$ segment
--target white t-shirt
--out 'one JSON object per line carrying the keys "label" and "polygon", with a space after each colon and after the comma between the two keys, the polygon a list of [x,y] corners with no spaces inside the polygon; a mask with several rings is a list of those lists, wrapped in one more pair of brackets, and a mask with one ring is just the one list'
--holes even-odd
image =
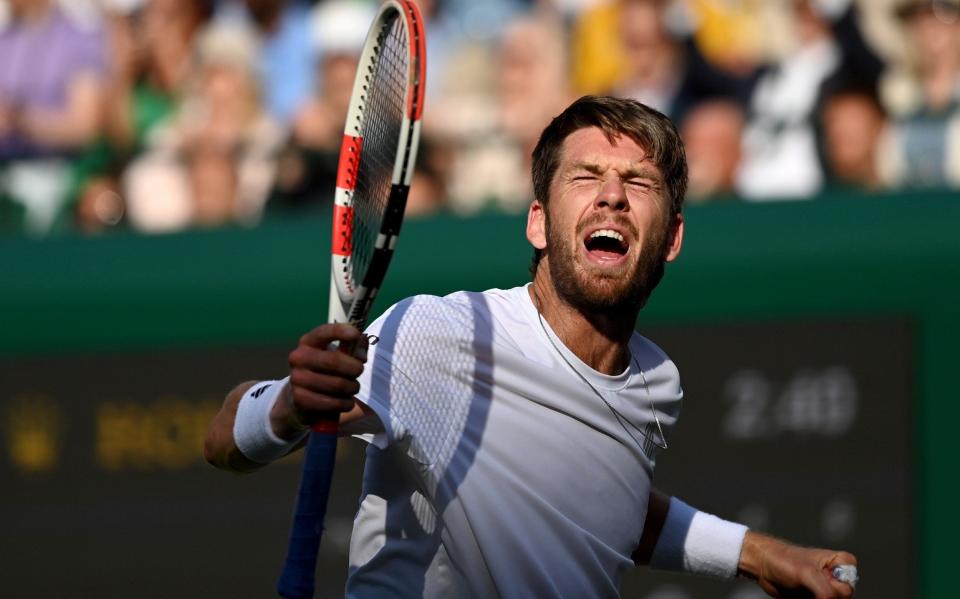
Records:
{"label": "white t-shirt", "polygon": [[661,350],[637,333],[629,342],[633,358],[628,369],[616,377],[600,374],[575,357],[540,318],[525,287],[480,293],[458,292],[443,298],[421,295],[398,303],[367,329],[380,340],[372,346],[358,398],[376,412],[385,430],[369,439],[362,501],[353,529],[348,597],[618,597],[620,574],[628,567],[643,530],[656,450],[677,419],[682,396],[677,369]]}

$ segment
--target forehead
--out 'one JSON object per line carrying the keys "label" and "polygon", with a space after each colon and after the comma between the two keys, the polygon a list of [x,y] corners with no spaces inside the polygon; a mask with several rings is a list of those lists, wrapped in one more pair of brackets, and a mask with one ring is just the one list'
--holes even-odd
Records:
{"label": "forehead", "polygon": [[616,136],[612,143],[600,128],[590,127],[577,130],[566,137],[562,145],[560,165],[561,169],[586,163],[608,168],[623,169],[630,168],[635,169],[640,167],[655,168],[646,150],[629,137],[625,135]]}

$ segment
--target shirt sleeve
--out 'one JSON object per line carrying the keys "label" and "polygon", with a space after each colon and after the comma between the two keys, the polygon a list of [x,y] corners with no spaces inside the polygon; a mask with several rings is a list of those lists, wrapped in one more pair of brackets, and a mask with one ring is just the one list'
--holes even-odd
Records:
{"label": "shirt sleeve", "polygon": [[100,27],[88,30],[77,28],[73,32],[69,55],[66,57],[71,66],[71,71],[75,74],[82,74],[101,79],[105,76],[107,68],[108,41],[105,30]]}
{"label": "shirt sleeve", "polygon": [[372,343],[366,367],[360,378],[361,390],[357,398],[377,415],[383,427],[382,433],[361,437],[382,447],[402,442],[413,459],[422,464],[434,465],[445,460],[465,426],[471,400],[474,394],[476,362],[473,317],[469,304],[452,299],[417,295],[394,306],[366,330]]}

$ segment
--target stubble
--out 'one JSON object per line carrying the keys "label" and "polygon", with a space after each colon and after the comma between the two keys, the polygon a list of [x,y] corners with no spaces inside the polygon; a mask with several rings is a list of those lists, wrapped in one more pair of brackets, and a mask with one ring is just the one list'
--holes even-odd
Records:
{"label": "stubble", "polygon": [[[651,228],[635,261],[629,261],[620,268],[602,271],[583,264],[569,236],[565,236],[553,226],[548,213],[546,220],[548,266],[553,283],[560,297],[585,314],[614,314],[635,312],[641,309],[664,274],[664,260],[667,241],[667,225]],[[578,243],[583,231],[594,223],[589,221],[581,224],[574,239]],[[617,223],[635,232],[634,225],[625,220]]]}

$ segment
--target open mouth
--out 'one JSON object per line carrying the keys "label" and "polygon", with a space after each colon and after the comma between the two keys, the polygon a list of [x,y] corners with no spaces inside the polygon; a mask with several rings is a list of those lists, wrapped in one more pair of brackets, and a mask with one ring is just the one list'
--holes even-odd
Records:
{"label": "open mouth", "polygon": [[625,256],[629,248],[629,244],[619,232],[611,229],[600,229],[592,232],[583,242],[590,256],[601,261],[617,260]]}

